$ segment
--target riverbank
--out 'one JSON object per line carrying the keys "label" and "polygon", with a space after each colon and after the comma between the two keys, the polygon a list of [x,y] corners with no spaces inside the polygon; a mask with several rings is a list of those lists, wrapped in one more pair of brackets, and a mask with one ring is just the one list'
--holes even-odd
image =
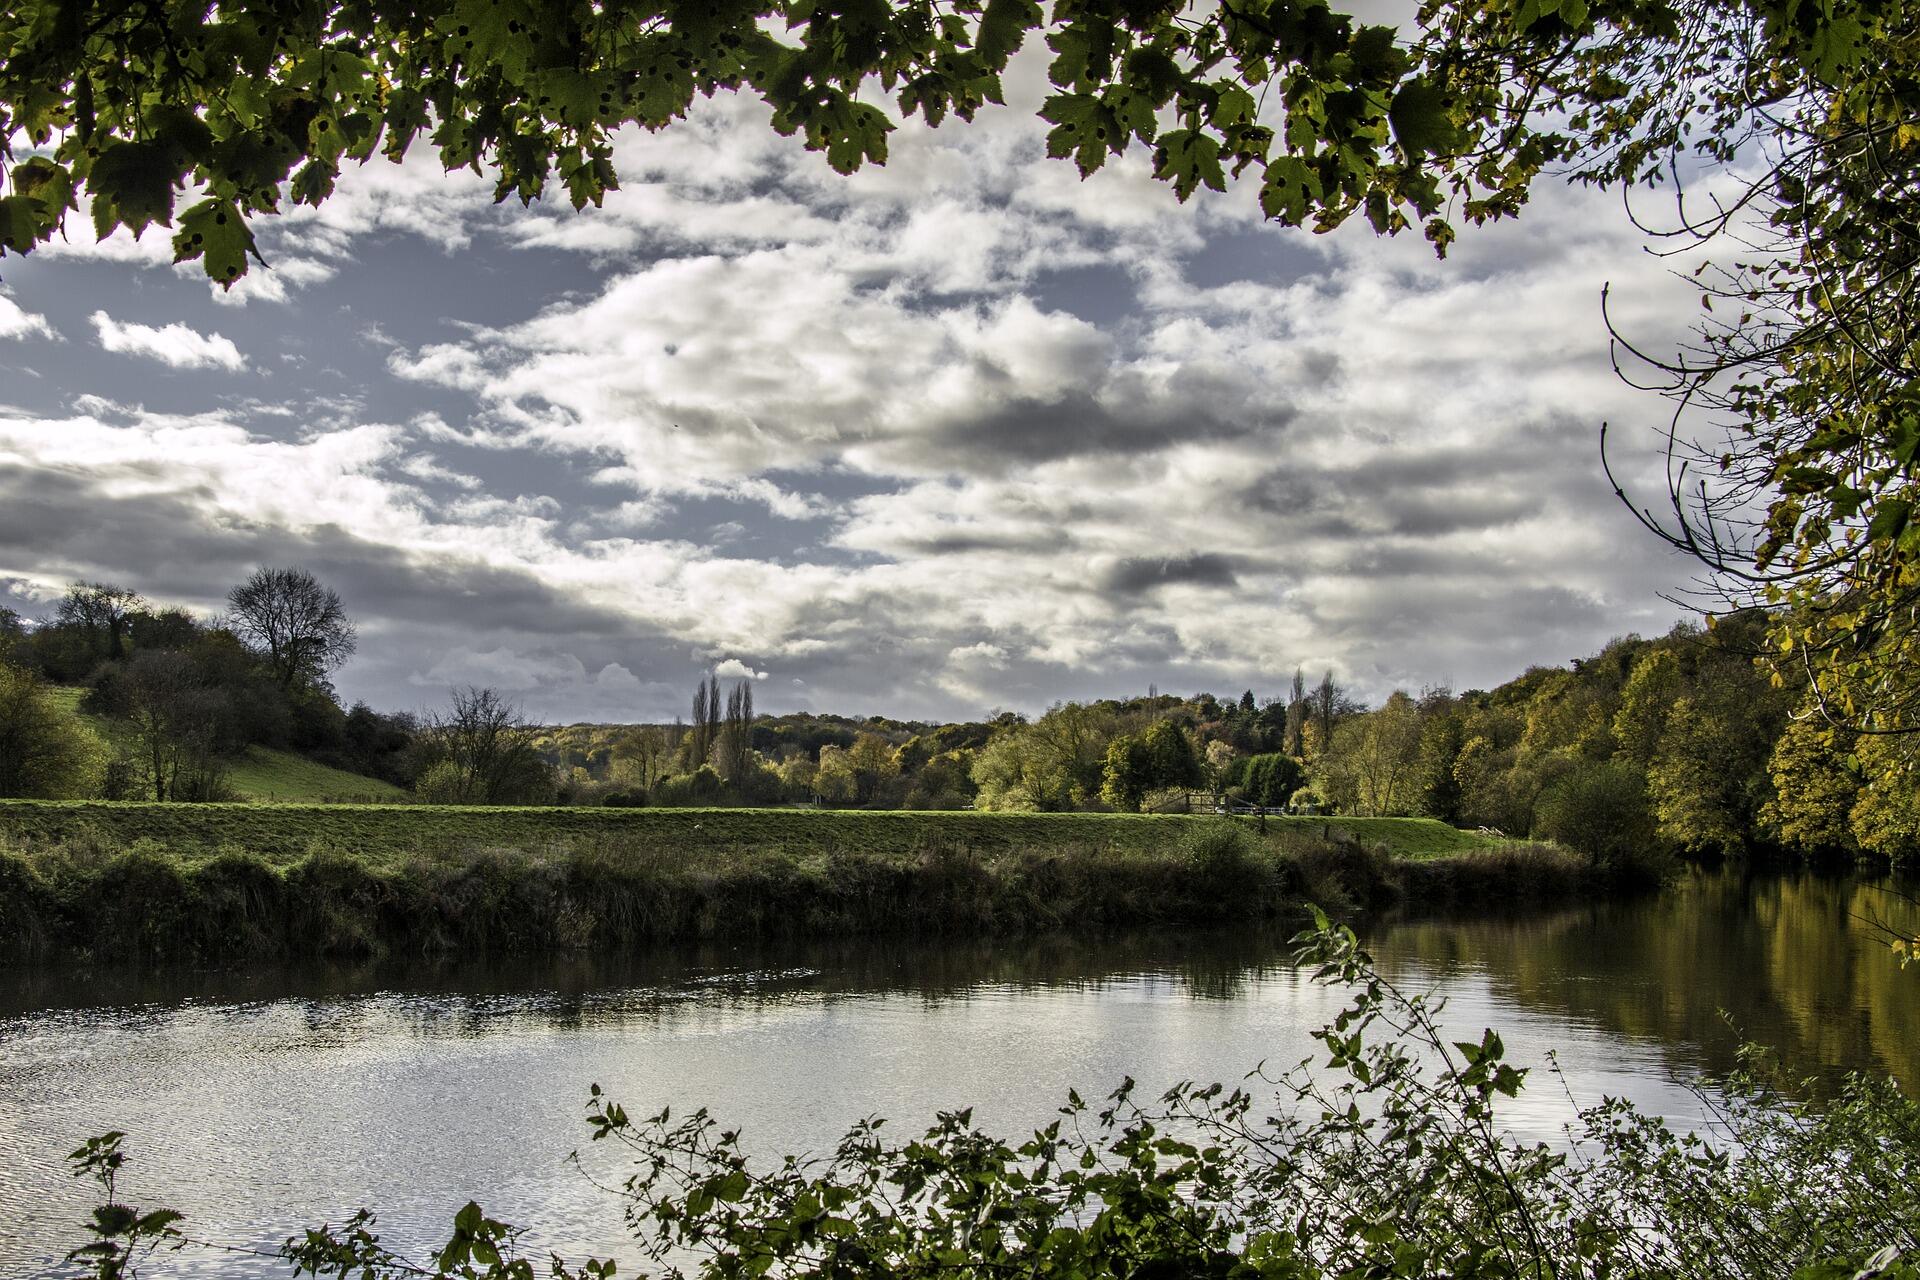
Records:
{"label": "riverbank", "polygon": [[[1592,891],[1599,877],[1582,859],[1546,845],[1468,845],[1459,852],[1400,856],[1354,832],[1363,819],[1270,821],[1263,835],[1253,822],[1170,816],[857,813],[731,810],[677,811],[8,804],[0,812],[0,955],[212,965],[328,956],[499,955],[614,949],[691,939],[906,934],[958,936],[1164,924],[1198,925],[1293,918],[1308,901],[1359,912],[1407,898],[1450,907],[1564,901]],[[1399,819],[1402,837],[1435,843],[1437,833]]]}
{"label": "riverbank", "polygon": [[[1222,821],[1216,817],[1178,814],[1016,813],[721,808],[662,809],[334,804],[160,804],[145,802],[0,800],[0,836],[20,845],[63,843],[131,845],[144,839],[180,853],[246,852],[279,863],[325,849],[350,850],[361,859],[379,863],[493,847],[538,853],[562,851],[597,842],[693,853],[782,852],[799,856],[844,852],[884,854],[940,843],[987,852],[1024,848],[1093,848],[1151,853]],[[1381,848],[1395,857],[1428,857],[1504,849],[1515,842],[1456,829],[1429,818],[1276,817],[1236,820],[1252,831],[1282,839],[1295,836]]]}

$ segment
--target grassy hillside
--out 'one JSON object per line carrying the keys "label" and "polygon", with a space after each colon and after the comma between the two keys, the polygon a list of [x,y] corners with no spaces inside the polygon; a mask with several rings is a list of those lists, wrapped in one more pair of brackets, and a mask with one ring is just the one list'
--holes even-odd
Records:
{"label": "grassy hillside", "polygon": [[[291,753],[253,745],[240,759],[232,761],[228,779],[236,794],[244,801],[299,803],[325,803],[347,801],[377,803],[403,800],[407,793],[383,781],[323,765]],[[118,744],[125,731],[109,719],[79,711],[85,689],[61,685],[49,690],[56,703],[79,717],[108,742]]]}
{"label": "grassy hillside", "polygon": [[287,752],[256,746],[248,748],[245,757],[233,763],[228,777],[231,787],[246,800],[280,803],[322,803],[352,801],[374,803],[403,801],[408,793],[384,781],[330,767]]}
{"label": "grassy hillside", "polygon": [[[937,846],[989,852],[1020,848],[1156,853],[1199,830],[1221,825],[1223,819],[1183,815],[1037,814],[779,809],[656,809],[456,807],[412,805],[166,805],[139,803],[0,801],[0,833],[26,843],[96,838],[122,844],[146,838],[179,853],[237,848],[275,860],[294,859],[316,848],[341,849],[372,861],[488,849],[538,853],[580,845],[693,853],[824,855],[843,853],[886,855]],[[1382,846],[1398,856],[1422,858],[1493,847],[1498,843],[1424,819],[1268,818],[1268,831],[1278,839],[1290,834]]]}

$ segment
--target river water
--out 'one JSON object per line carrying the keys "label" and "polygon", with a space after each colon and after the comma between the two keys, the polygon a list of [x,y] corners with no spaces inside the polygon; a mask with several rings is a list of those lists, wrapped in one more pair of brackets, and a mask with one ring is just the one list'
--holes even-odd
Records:
{"label": "river water", "polygon": [[[592,1172],[618,1175],[614,1151],[588,1147],[583,1102],[596,1081],[634,1113],[706,1106],[762,1153],[823,1149],[863,1115],[888,1115],[897,1133],[969,1104],[982,1126],[1012,1135],[1048,1120],[1070,1086],[1095,1097],[1129,1074],[1154,1092],[1179,1079],[1236,1081],[1260,1061],[1289,1066],[1312,1051],[1311,1036],[1345,1001],[1292,967],[1280,933],[1163,933],[962,943],[883,940],[772,948],[708,946],[629,957],[534,964],[152,975],[34,971],[0,974],[0,1277],[51,1275],[93,1201],[63,1159],[84,1137],[117,1128],[130,1134],[123,1198],[183,1210],[196,1237],[267,1250],[300,1228],[375,1206],[384,1240],[422,1252],[470,1197],[498,1218],[535,1225],[529,1241],[574,1255],[623,1253],[619,1206],[565,1159],[577,1147]],[[1575,1099],[1622,1096],[1685,1125],[1702,1111],[1686,1082],[1729,1067],[1743,1039],[1772,1045],[1795,1067],[1830,1084],[1857,1069],[1920,1085],[1920,969],[1901,971],[1870,922],[1912,926],[1920,912],[1885,883],[1699,872],[1659,898],[1508,918],[1380,921],[1364,930],[1369,946],[1396,982],[1445,993],[1456,1039],[1499,1028],[1515,1061],[1534,1064],[1554,1052]],[[1507,1113],[1516,1130],[1551,1140],[1571,1113],[1566,1090],[1542,1078]],[[165,1255],[150,1275],[247,1275],[274,1270],[241,1254]]]}

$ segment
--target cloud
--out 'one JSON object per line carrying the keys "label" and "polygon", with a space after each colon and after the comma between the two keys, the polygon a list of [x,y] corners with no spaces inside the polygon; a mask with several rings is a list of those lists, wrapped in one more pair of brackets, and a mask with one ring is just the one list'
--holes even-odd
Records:
{"label": "cloud", "polygon": [[714,666],[713,671],[716,676],[725,679],[742,679],[761,681],[769,678],[770,672],[757,671],[741,660],[731,657],[721,661]]}
{"label": "cloud", "polygon": [[220,368],[235,372],[245,369],[245,359],[232,341],[218,334],[202,334],[179,321],[158,327],[116,321],[105,312],[95,310],[90,317],[100,345],[107,351],[150,358],[179,369]]}
{"label": "cloud", "polygon": [[59,336],[44,316],[28,312],[4,294],[0,294],[0,339],[33,336],[55,339]]}
{"label": "cloud", "polygon": [[[254,563],[307,563],[343,591],[366,639],[341,688],[392,705],[448,683],[498,683],[547,718],[672,717],[714,657],[726,679],[778,674],[767,704],[939,717],[1147,687],[1277,689],[1297,665],[1333,669],[1368,697],[1439,681],[1478,685],[1592,649],[1614,631],[1663,629],[1676,611],[1658,599],[1686,570],[1639,533],[1598,474],[1597,424],[1655,419],[1661,408],[1613,378],[1597,298],[1611,278],[1618,319],[1655,348],[1677,331],[1676,288],[1607,198],[1543,188],[1519,225],[1469,230],[1442,264],[1418,241],[1381,242],[1357,224],[1322,238],[1263,225],[1250,191],[1178,205],[1134,155],[1087,183],[1044,155],[1044,59],[1023,58],[1008,78],[1013,107],[964,128],[901,127],[888,166],[845,181],[768,124],[752,98],[723,95],[664,133],[617,139],[624,189],[586,214],[495,209],[485,183],[412,161],[350,171],[334,201],[274,223],[269,256],[293,268],[247,296],[270,302],[324,286],[328,307],[267,313],[308,361],[274,373],[273,402],[241,403],[205,379],[166,379],[164,411],[127,406],[147,391],[104,381],[69,387],[60,407],[0,413],[0,575],[48,592],[74,574],[122,579],[164,598],[211,599]],[[224,313],[167,272],[143,282],[192,293],[177,325],[114,331],[199,339]],[[1657,482],[1659,454],[1627,432],[1617,462],[1631,483]],[[380,281],[362,281],[354,257],[390,264]],[[54,257],[51,272],[107,271]]]}

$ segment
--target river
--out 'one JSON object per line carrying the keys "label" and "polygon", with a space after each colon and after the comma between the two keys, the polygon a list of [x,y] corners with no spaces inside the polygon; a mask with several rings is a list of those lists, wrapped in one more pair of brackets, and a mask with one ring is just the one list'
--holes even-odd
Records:
{"label": "river", "polygon": [[[534,1225],[529,1241],[573,1255],[622,1253],[619,1206],[565,1159],[576,1147],[596,1174],[618,1174],[613,1151],[587,1147],[582,1104],[596,1081],[634,1113],[706,1106],[762,1153],[823,1149],[857,1118],[881,1113],[898,1132],[968,1104],[983,1127],[1014,1134],[1048,1120],[1070,1086],[1095,1096],[1130,1074],[1152,1091],[1180,1079],[1236,1080],[1260,1061],[1289,1066],[1312,1051],[1311,1035],[1345,1000],[1293,968],[1281,933],[1158,933],[951,943],[886,939],[783,947],[712,947],[520,965],[392,966],[237,974],[18,971],[0,975],[0,1276],[50,1275],[92,1202],[63,1159],[86,1136],[117,1128],[129,1133],[125,1198],[184,1210],[194,1236],[266,1250],[296,1230],[368,1205],[379,1209],[384,1240],[420,1251],[470,1197],[506,1220]],[[1730,1067],[1743,1039],[1774,1045],[1790,1065],[1828,1084],[1857,1069],[1920,1084],[1920,969],[1902,971],[1867,922],[1916,923],[1914,905],[1882,882],[1697,871],[1659,897],[1505,919],[1385,919],[1363,931],[1383,970],[1399,983],[1443,992],[1458,1039],[1499,1028],[1515,1061],[1536,1064],[1553,1052],[1576,1099],[1622,1096],[1685,1125],[1702,1109],[1686,1082]],[[1542,1077],[1507,1113],[1513,1128],[1551,1141],[1570,1113],[1566,1090]],[[162,1257],[154,1275],[246,1275],[273,1271],[259,1259],[199,1252]]]}

